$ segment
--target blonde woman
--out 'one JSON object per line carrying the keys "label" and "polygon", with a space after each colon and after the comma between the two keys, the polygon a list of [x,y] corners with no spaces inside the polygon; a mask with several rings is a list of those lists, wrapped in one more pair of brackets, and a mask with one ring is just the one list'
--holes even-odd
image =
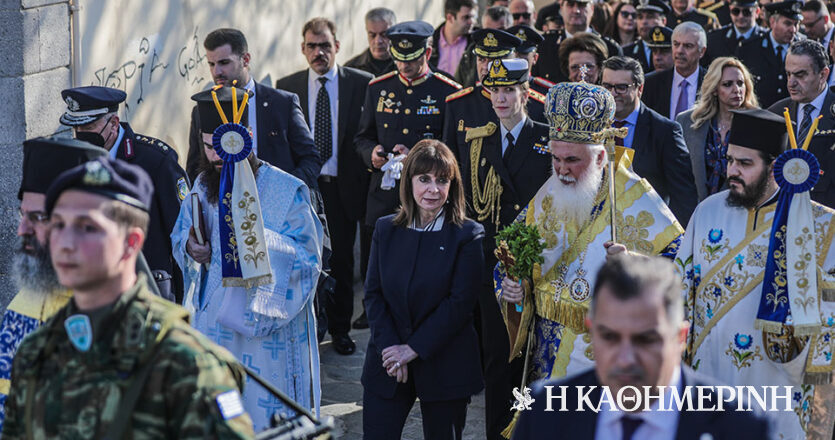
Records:
{"label": "blonde woman", "polygon": [[759,104],[754,92],[753,80],[750,73],[741,61],[733,57],[719,57],[711,63],[703,81],[699,95],[700,97],[693,109],[680,113],[676,119],[682,127],[686,145],[689,149],[698,195],[699,201],[723,189],[725,185],[727,163],[725,158],[728,144],[728,136],[733,115],[731,110],[758,108]]}

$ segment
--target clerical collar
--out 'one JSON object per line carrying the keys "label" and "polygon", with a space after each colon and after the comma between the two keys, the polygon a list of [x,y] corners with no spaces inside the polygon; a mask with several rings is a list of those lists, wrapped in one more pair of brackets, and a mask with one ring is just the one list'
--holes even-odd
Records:
{"label": "clerical collar", "polygon": [[758,210],[775,203],[777,202],[779,194],[779,188],[778,188],[771,197],[762,204],[755,209],[759,209]]}

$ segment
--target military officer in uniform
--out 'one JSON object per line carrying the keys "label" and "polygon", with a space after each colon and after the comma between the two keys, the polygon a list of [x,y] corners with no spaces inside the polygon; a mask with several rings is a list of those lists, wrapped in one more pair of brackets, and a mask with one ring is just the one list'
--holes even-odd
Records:
{"label": "military officer in uniform", "polygon": [[74,128],[76,138],[104,148],[109,151],[111,158],[117,158],[137,165],[151,176],[155,191],[149,207],[150,221],[148,228],[148,236],[142,251],[154,276],[162,296],[182,303],[182,280],[180,272],[173,260],[169,235],[176,221],[182,201],[189,192],[189,183],[185,171],[178,165],[178,156],[175,150],[160,140],[135,133],[127,122],[121,122],[117,113],[119,104],[127,98],[125,92],[116,89],[96,86],[89,86],[63,90],[61,94],[68,107],[60,119],[61,124]]}
{"label": "military officer in uniform", "polygon": [[446,76],[431,71],[428,64],[431,49],[426,42],[433,32],[432,26],[422,20],[398,23],[387,30],[387,35],[391,42],[390,52],[398,70],[377,77],[369,83],[355,144],[356,151],[369,168],[373,170],[368,193],[365,222],[372,228],[378,218],[393,213],[398,206],[399,194],[399,163],[417,141],[427,138],[441,139],[443,120],[446,105],[445,97],[461,89],[460,85]]}
{"label": "military officer in uniform", "polygon": [[[486,229],[483,243],[486,267],[492,268],[497,261],[493,253],[497,231],[512,223],[522,208],[531,200],[550,174],[551,157],[548,147],[548,125],[532,121],[526,114],[524,102],[529,79],[529,67],[523,59],[492,60],[487,76],[483,80],[484,87],[491,91],[491,107],[496,115],[496,119],[466,132],[466,148],[460,152],[460,163],[469,217],[478,220]],[[520,383],[522,371],[522,358],[517,358],[513,364],[508,364],[510,348],[504,322],[493,292],[492,271],[488,269],[484,276],[478,304],[481,328],[482,355],[485,380],[485,418],[488,439],[496,439],[510,420],[510,409],[507,403],[512,400],[512,389]]]}
{"label": "military officer in uniform", "polygon": [[653,63],[651,49],[647,43],[651,40],[652,34],[655,27],[664,27],[667,19],[666,16],[671,10],[669,5],[665,2],[661,0],[642,0],[635,6],[638,14],[637,21],[638,30],[640,38],[639,40],[624,47],[623,54],[639,61],[645,73],[647,73],[657,70]]}
{"label": "military officer in uniform", "polygon": [[[652,63],[656,71],[661,71],[674,68],[674,62],[672,52],[672,38],[673,30],[667,27],[657,26],[652,31],[650,39],[647,44],[651,51],[652,57]],[[648,74],[653,72],[646,72]]]}
{"label": "military officer in uniform", "polygon": [[61,284],[73,291],[73,298],[49,320],[24,340],[14,358],[11,388],[7,402],[3,439],[43,438],[110,439],[133,438],[186,439],[221,438],[253,438],[252,422],[242,408],[241,397],[245,372],[230,353],[217,346],[191,327],[187,310],[150,294],[147,278],[133,270],[145,238],[154,189],[149,176],[141,168],[118,159],[99,158],[63,172],[47,190],[45,206],[50,219],[49,245],[53,264]]}
{"label": "military officer in uniform", "polygon": [[[529,69],[533,69],[539,58],[538,51],[538,45],[542,43],[544,39],[538,32],[531,27],[526,25],[517,25],[507,29],[507,31],[521,40],[521,43],[515,48],[516,57],[525,59],[528,63]],[[555,83],[544,78],[532,75],[529,71],[529,88],[543,96],[543,100],[549,89],[555,85]],[[546,123],[543,105],[542,110],[542,114],[529,115],[536,121]]]}
{"label": "military officer in uniform", "polygon": [[707,50],[702,60],[703,66],[708,66],[715,58],[727,56],[734,56],[741,45],[752,38],[760,38],[766,34],[767,30],[757,25],[756,21],[760,13],[760,8],[756,0],[733,0],[731,3],[730,14],[732,22],[719,29],[707,33]]}
{"label": "military officer in uniform", "polygon": [[691,21],[696,23],[703,27],[706,33],[720,27],[716,14],[694,7],[695,0],[671,0],[672,9],[667,16],[667,25],[673,29],[678,25],[687,21]]}
{"label": "military officer in uniform", "polygon": [[697,8],[714,14],[720,26],[725,26],[732,23],[730,2],[726,0],[707,0],[697,4]]}
{"label": "military officer in uniform", "polygon": [[736,56],[747,66],[755,81],[755,92],[762,107],[767,108],[779,100],[790,96],[787,87],[784,62],[789,46],[794,40],[803,38],[798,32],[799,23],[802,19],[801,9],[802,2],[795,0],[788,0],[777,3],[770,3],[765,6],[771,30],[759,37],[753,37],[746,41],[737,49]]}
{"label": "military officer in uniform", "polygon": [[[496,59],[509,57],[525,43],[519,38],[505,31],[484,29],[474,32],[474,39],[475,43],[474,52],[477,57],[479,82],[476,86],[463,89],[447,97],[447,107],[444,120],[443,140],[456,156],[460,164],[462,159],[459,155],[459,151],[465,147],[465,136],[468,129],[484,125],[491,121],[498,122],[490,101],[490,91],[483,87],[481,81],[486,77],[489,63]],[[529,87],[527,106],[529,116],[536,121],[544,120],[544,96],[540,93]]]}

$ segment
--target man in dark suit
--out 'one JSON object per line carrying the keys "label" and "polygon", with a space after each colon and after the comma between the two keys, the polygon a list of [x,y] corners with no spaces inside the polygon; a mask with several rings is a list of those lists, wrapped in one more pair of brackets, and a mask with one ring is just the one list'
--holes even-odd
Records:
{"label": "man in dark suit", "polygon": [[650,48],[646,43],[652,41],[652,32],[654,28],[666,26],[666,15],[670,10],[670,6],[665,2],[661,0],[643,0],[636,5],[637,14],[637,26],[640,38],[635,42],[628,45],[623,48],[623,54],[640,61],[643,71],[648,73],[656,70],[653,64],[652,56]]}
{"label": "man in dark suit", "polygon": [[323,200],[331,242],[330,269],[336,284],[333,296],[326,301],[328,328],[336,351],[343,356],[355,352],[355,344],[348,335],[353,311],[353,280],[354,266],[353,251],[358,222],[363,220],[369,173],[353,146],[368,83],[373,76],[360,70],[335,65],[335,58],[339,48],[335,25],[329,20],[317,17],[303,25],[302,51],[310,67],[278,80],[275,88],[294,93],[299,96],[303,114],[312,131],[317,149],[323,163],[318,183]]}
{"label": "man in dark suit", "polygon": [[173,260],[170,233],[176,222],[182,201],[189,192],[189,181],[178,162],[178,156],[175,150],[160,140],[135,133],[127,122],[119,122],[118,107],[126,98],[125,92],[116,89],[94,86],[62,90],[61,94],[68,107],[60,119],[61,124],[74,128],[76,138],[104,148],[110,152],[110,157],[120,159],[139,166],[151,176],[154,190],[149,212],[150,220],[147,239],[142,250],[159,288],[161,296],[181,303],[183,298],[181,273]]}
{"label": "man in dark suit", "polygon": [[830,74],[829,61],[826,50],[820,43],[810,40],[803,40],[793,43],[790,47],[785,61],[790,97],[773,104],[769,110],[779,115],[783,115],[783,109],[788,107],[791,118],[796,124],[797,144],[802,145],[806,138],[806,134],[810,131],[812,121],[821,116],[816,132],[807,150],[814,154],[820,163],[822,172],[819,180],[810,192],[812,200],[832,208],[835,207],[835,151],[832,150],[835,145],[835,93],[829,90],[827,80]]}
{"label": "man in dark suit", "polygon": [[634,172],[648,181],[667,204],[680,223],[686,226],[698,202],[697,193],[688,151],[679,124],[660,115],[640,102],[640,97],[643,90],[644,77],[639,64],[636,60],[626,57],[615,57],[607,59],[603,66],[603,78],[602,85],[614,95],[616,108],[614,127],[628,127],[627,138],[616,138],[616,142],[635,151],[632,165]]}
{"label": "man in dark suit", "polygon": [[703,66],[707,67],[717,57],[734,56],[739,47],[749,39],[762,37],[768,30],[760,27],[755,23],[761,11],[756,0],[735,0],[731,2],[730,15],[732,23],[707,34],[707,49],[702,61]]}
{"label": "man in dark suit", "polygon": [[[250,54],[245,36],[237,29],[222,28],[210,32],[204,41],[207,62],[215,84],[245,88],[250,92],[249,107],[257,110],[249,113],[248,121],[243,121],[252,131],[257,157],[299,178],[311,188],[315,188],[321,166],[320,160],[300,107],[298,97],[288,92],[275,90],[269,86],[256,83],[249,72]],[[203,150],[199,118],[196,105],[192,112],[186,171],[192,180],[197,177],[199,160]]]}
{"label": "man in dark suit", "polygon": [[532,69],[532,75],[538,76],[555,83],[568,80],[567,75],[561,70],[560,51],[560,46],[563,41],[580,32],[587,32],[599,36],[605,44],[608,56],[622,55],[623,51],[615,41],[608,37],[602,36],[590,26],[593,12],[593,3],[586,0],[560,0],[560,13],[565,24],[564,32],[558,33],[548,33],[544,36],[545,40],[539,46],[540,57],[538,62]]}
{"label": "man in dark suit", "polygon": [[380,7],[371,9],[366,13],[365,20],[365,25],[369,46],[366,50],[354,57],[344,64],[345,66],[365,71],[375,76],[379,76],[389,72],[395,70],[394,64],[389,51],[390,41],[385,35],[386,30],[396,23],[396,17],[394,12],[386,8]]}
{"label": "man in dark suit", "polygon": [[676,115],[693,107],[706,71],[699,64],[700,58],[704,55],[706,48],[706,35],[702,27],[692,22],[684,22],[674,29],[672,39],[674,67],[664,71],[660,71],[647,75],[642,100],[649,107],[661,115],[673,120]]}
{"label": "man in dark suit", "polygon": [[802,2],[795,0],[788,0],[778,3],[771,3],[765,6],[768,16],[770,31],[760,37],[747,40],[738,48],[736,55],[748,68],[755,82],[755,92],[761,106],[765,108],[789,95],[786,85],[786,73],[784,69],[784,61],[788,48],[792,41],[803,38],[798,32],[799,21],[803,18],[800,12]]}
{"label": "man in dark suit", "polygon": [[804,32],[808,38],[812,39],[819,42],[826,48],[835,33],[835,24],[832,23],[829,11],[824,3],[820,0],[808,0],[801,8],[801,14],[803,17],[802,24],[804,28]]}
{"label": "man in dark suit", "polygon": [[[621,254],[609,258],[599,271],[594,286],[589,313],[585,321],[591,337],[595,365],[594,369],[566,378],[535,383],[532,397],[531,410],[522,411],[513,436],[514,440],[539,439],[546,432],[549,439],[612,439],[635,440],[643,438],[693,440],[699,439],[730,438],[740,440],[768,438],[768,422],[756,412],[735,411],[739,402],[727,395],[719,397],[715,389],[711,389],[717,382],[681,365],[682,350],[686,342],[690,324],[682,318],[684,307],[680,289],[681,280],[668,260]],[[640,402],[636,411],[619,410],[601,399],[603,386],[615,397],[621,391],[623,398],[613,404],[630,410]],[[672,402],[674,388],[680,397],[690,391],[690,400],[684,400],[680,409]],[[695,411],[701,405],[706,408],[723,407],[718,411]],[[699,397],[703,391],[706,399],[697,399],[696,387],[701,387]],[[588,397],[580,401],[578,390]],[[652,399],[648,405],[644,399]]]}

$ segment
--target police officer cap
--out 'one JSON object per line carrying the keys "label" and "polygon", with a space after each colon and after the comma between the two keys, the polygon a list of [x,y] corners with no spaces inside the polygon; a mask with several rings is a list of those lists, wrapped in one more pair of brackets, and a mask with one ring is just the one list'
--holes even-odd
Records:
{"label": "police officer cap", "polygon": [[561,24],[564,23],[560,14],[560,9],[559,2],[555,2],[545,6],[540,9],[537,14],[537,18],[535,24],[536,29],[542,29],[547,21],[555,21]]}
{"label": "police officer cap", "polygon": [[412,61],[424,54],[427,46],[427,39],[433,34],[434,30],[432,26],[428,23],[423,21],[409,21],[396,24],[386,31],[386,35],[391,41],[390,51],[393,58],[398,61]]}
{"label": "police officer cap", "polygon": [[788,141],[788,136],[784,118],[766,110],[760,109],[747,109],[745,110],[732,110],[733,116],[728,143],[764,152],[772,156],[777,156],[787,149]]}
{"label": "police officer cap", "polygon": [[659,13],[664,15],[668,14],[673,11],[670,6],[665,2],[661,0],[639,0],[635,6],[637,11],[643,11],[654,12]]}
{"label": "police officer cap", "polygon": [[[202,133],[212,134],[216,128],[224,124],[214,102],[212,95],[212,91],[214,90],[223,111],[227,118],[228,122],[233,122],[233,112],[232,87],[223,87],[216,89],[212,89],[200,92],[192,96],[191,99],[196,102],[200,120],[200,126]],[[236,87],[235,92],[237,99],[237,104],[240,108],[246,90],[242,88]],[[243,110],[243,114],[240,120],[242,125],[248,125],[248,114],[249,102]]]}
{"label": "police officer cap", "polygon": [[487,75],[482,82],[484,86],[488,87],[513,85],[525,83],[529,80],[529,69],[527,60],[516,58],[514,59],[497,59],[490,62]]}
{"label": "police officer cap", "polygon": [[514,51],[522,42],[522,40],[506,31],[494,29],[479,29],[472,33],[471,39],[476,43],[473,52],[480,57],[496,59],[505,57]]}
{"label": "police officer cap", "polygon": [[64,191],[71,190],[78,190],[95,194],[119,201],[148,212],[154,188],[149,175],[139,166],[133,165],[119,159],[114,159],[104,156],[69,169],[58,176],[49,188],[46,194],[46,212],[51,214],[57,200]]}
{"label": "police officer cap", "polygon": [[672,38],[673,30],[667,27],[661,26],[656,26],[652,28],[650,33],[650,37],[646,43],[648,47],[653,48],[672,48]]}
{"label": "police officer cap", "polygon": [[67,126],[79,126],[91,123],[108,113],[115,112],[118,110],[118,105],[126,100],[126,93],[121,90],[106,87],[94,86],[87,86],[67,89],[61,91],[62,99],[67,103],[67,110],[60,118],[60,123]]}
{"label": "police officer cap", "polygon": [[764,8],[770,14],[778,14],[798,21],[802,20],[801,10],[803,3],[796,0],[789,0],[780,2],[767,4]]}
{"label": "police officer cap", "polygon": [[757,0],[731,0],[731,4],[736,6],[748,8],[749,7],[754,7],[758,6],[758,4]]}
{"label": "police officer cap", "polygon": [[516,25],[507,29],[507,32],[515,36],[521,40],[520,45],[515,50],[517,53],[526,54],[537,50],[538,45],[544,41],[544,38],[535,30],[531,27],[526,25]]}
{"label": "police officer cap", "polygon": [[41,137],[23,141],[23,156],[22,179],[17,198],[22,199],[23,192],[29,192],[42,194],[46,193],[51,183],[63,172],[78,165],[107,154],[105,149],[72,138]]}

